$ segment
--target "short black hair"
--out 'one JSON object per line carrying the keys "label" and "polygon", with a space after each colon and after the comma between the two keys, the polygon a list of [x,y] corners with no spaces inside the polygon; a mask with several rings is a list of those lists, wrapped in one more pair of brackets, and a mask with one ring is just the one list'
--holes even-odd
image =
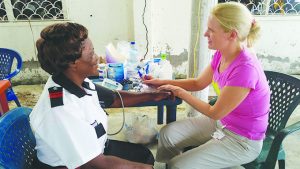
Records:
{"label": "short black hair", "polygon": [[38,53],[37,56],[42,69],[52,75],[60,73],[64,71],[69,67],[69,63],[74,63],[76,59],[81,58],[82,48],[82,43],[88,36],[88,30],[84,26],[77,23],[65,22],[67,23],[58,23],[48,26],[41,31],[40,35],[40,39],[37,40],[36,45]]}

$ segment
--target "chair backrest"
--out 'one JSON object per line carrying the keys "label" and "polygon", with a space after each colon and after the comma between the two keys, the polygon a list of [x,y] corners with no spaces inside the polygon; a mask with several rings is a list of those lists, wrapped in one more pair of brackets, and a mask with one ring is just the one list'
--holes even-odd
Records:
{"label": "chair backrest", "polygon": [[[20,72],[22,65],[22,60],[21,55],[17,52],[11,49],[1,48],[0,49],[0,80],[7,79],[9,80]],[[12,67],[14,59],[16,59],[17,63],[16,69],[13,71],[12,72]]]}
{"label": "chair backrest", "polygon": [[270,102],[271,104],[269,116],[269,123],[267,131],[267,135],[276,135],[278,131],[279,131],[285,127],[288,120],[290,116],[294,110],[298,105],[300,102],[300,80],[294,77],[284,74],[278,72],[266,71],[265,72],[270,87],[271,93],[271,98]]}
{"label": "chair backrest", "polygon": [[35,139],[30,127],[29,120],[29,115],[32,109],[24,107],[18,107],[8,112],[0,118],[0,168],[7,169],[21,169],[32,168],[33,163],[36,158],[36,150],[34,149],[36,144]]}

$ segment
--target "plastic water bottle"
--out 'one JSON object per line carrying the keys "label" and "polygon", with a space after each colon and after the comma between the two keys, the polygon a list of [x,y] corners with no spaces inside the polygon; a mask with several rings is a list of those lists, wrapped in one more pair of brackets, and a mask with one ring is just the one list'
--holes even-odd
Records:
{"label": "plastic water bottle", "polygon": [[100,81],[103,81],[105,77],[106,79],[107,77],[107,69],[106,64],[98,64],[99,78]]}
{"label": "plastic water bottle", "polygon": [[134,41],[133,41],[131,42],[130,43],[129,57],[128,60],[129,64],[136,65],[138,64],[139,60],[138,55],[138,51],[136,47],[136,45]]}
{"label": "plastic water bottle", "polygon": [[130,46],[129,55],[127,59],[126,72],[127,72],[126,74],[126,78],[129,79],[133,77],[135,77],[139,74],[137,74],[137,69],[136,69],[139,62],[138,51],[136,47],[136,45],[134,41],[132,41],[131,43],[130,41]]}
{"label": "plastic water bottle", "polygon": [[158,62],[159,66],[160,73],[159,74],[159,79],[173,79],[173,69],[171,64],[169,63],[171,62],[166,59],[168,54],[164,53],[161,53],[161,60]]}

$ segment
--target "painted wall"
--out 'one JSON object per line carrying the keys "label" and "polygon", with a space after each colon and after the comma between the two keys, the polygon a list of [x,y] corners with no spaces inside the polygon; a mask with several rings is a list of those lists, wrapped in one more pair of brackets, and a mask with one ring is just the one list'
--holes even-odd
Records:
{"label": "painted wall", "polygon": [[153,26],[152,29],[153,47],[153,51],[154,55],[159,55],[161,51],[164,52],[168,52],[172,55],[176,55],[177,56],[183,53],[189,49],[190,36],[191,32],[191,12],[192,14],[191,7],[192,7],[191,0],[181,1],[183,0],[168,0],[162,1],[158,0],[154,0],[152,6],[153,4],[152,11],[152,22]]}
{"label": "painted wall", "polygon": [[300,21],[300,16],[269,16],[267,17],[256,17],[261,25],[262,30],[260,39],[255,46],[258,56],[263,64],[265,70],[272,70],[282,72],[289,74],[300,74]]}
{"label": "painted wall", "polygon": [[124,0],[126,1],[118,0],[91,0],[87,1],[77,0],[68,0],[67,6],[68,10],[69,19],[73,21],[78,22],[82,24],[88,28],[89,32],[89,36],[93,42],[95,49],[96,53],[100,55],[104,56],[105,52],[105,46],[111,42],[115,43],[121,40],[125,40],[129,41],[134,40],[133,19],[133,0]]}
{"label": "painted wall", "polygon": [[[115,44],[119,41],[124,40],[130,41],[135,40],[138,44],[140,55],[145,54],[146,48],[146,32],[142,17],[144,5],[144,1],[138,0],[128,0],[124,1],[116,0],[89,0],[88,2],[80,0],[67,0],[66,3],[69,20],[81,23],[86,26],[89,30],[90,37],[94,44],[96,53],[103,56],[105,52],[105,47],[110,41]],[[147,4],[146,8],[144,21],[148,29],[148,37],[149,42],[148,47],[149,51],[147,57],[158,57],[161,51],[168,53],[177,74],[182,74],[186,75],[188,70],[188,65],[187,61],[190,54],[191,36],[196,30],[191,21],[197,19],[195,15],[192,15],[193,4],[194,0],[166,0],[162,1],[156,0],[147,0]],[[255,47],[265,69],[279,71],[294,74],[300,74],[300,65],[299,61],[300,55],[300,40],[297,35],[300,33],[300,16],[281,16],[275,17],[270,16],[266,17],[256,17],[262,26],[262,36]],[[37,61],[35,50],[35,42],[39,36],[41,29],[54,22],[36,22],[8,22],[0,23],[0,46],[14,49],[20,52],[24,59],[24,66],[21,74],[14,79],[15,83],[37,83],[45,80],[48,75],[41,70]]]}
{"label": "painted wall", "polygon": [[0,23],[0,46],[4,48],[10,48],[15,50],[19,52],[22,57],[23,63],[22,69],[20,73],[12,79],[14,84],[22,84],[39,83],[43,82],[47,79],[48,75],[41,69],[37,59],[35,47],[35,43],[38,37],[40,32],[45,26],[54,23],[52,22],[25,22],[21,21],[19,22],[10,22]]}
{"label": "painted wall", "polygon": [[152,29],[151,28],[152,37],[153,57],[159,57],[161,53],[166,53],[171,63],[174,67],[174,75],[177,77],[181,77],[187,73],[188,69],[188,55],[190,47],[191,26],[192,14],[192,0],[184,0],[186,1],[178,0],[166,0],[162,1],[158,0],[153,0],[152,3],[151,21]]}
{"label": "painted wall", "polygon": [[[68,17],[68,21],[77,22],[82,24],[88,28],[90,37],[93,41],[96,53],[103,56],[105,52],[105,46],[110,42],[116,43],[121,40],[131,41],[134,40],[133,19],[133,0],[119,1],[121,0],[89,0],[88,2],[80,0],[67,0],[65,1],[67,8],[65,9]],[[24,84],[45,82],[48,76],[48,74],[39,68],[39,64],[37,60],[35,46],[35,42],[39,37],[41,30],[48,25],[55,23],[54,21],[30,21],[32,22],[24,21],[18,21],[14,22],[0,22],[0,46],[6,48],[11,48],[18,51],[21,54],[24,61],[21,73],[13,79],[13,82],[17,84],[23,83]],[[64,21],[55,21],[59,23]]]}

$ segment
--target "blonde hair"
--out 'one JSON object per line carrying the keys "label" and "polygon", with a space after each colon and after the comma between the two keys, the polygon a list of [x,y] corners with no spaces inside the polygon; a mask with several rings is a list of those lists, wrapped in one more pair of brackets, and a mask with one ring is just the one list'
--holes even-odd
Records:
{"label": "blonde hair", "polygon": [[237,32],[239,41],[243,42],[243,41],[247,40],[247,46],[250,47],[252,46],[254,42],[258,39],[259,35],[260,27],[246,6],[240,3],[234,2],[229,2],[225,3],[221,3],[216,5],[213,9],[211,13],[217,20],[226,33],[227,32],[234,30],[238,31]]}

